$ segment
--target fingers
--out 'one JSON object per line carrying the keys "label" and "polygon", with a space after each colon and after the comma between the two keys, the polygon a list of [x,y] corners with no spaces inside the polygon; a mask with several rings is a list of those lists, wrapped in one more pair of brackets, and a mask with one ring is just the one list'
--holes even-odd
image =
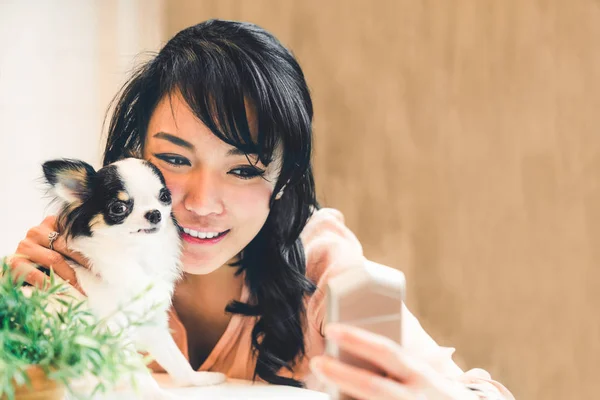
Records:
{"label": "fingers", "polygon": [[[37,243],[27,238],[19,243],[16,253],[25,255],[27,261],[48,268],[52,268],[57,275],[74,286],[77,286],[77,279],[75,273],[64,257],[59,253],[41,246]],[[36,269],[39,274],[31,270],[26,276],[26,282],[37,286],[47,279],[47,276],[42,272]],[[22,265],[23,258],[19,256],[13,256],[13,265]],[[33,281],[29,281],[30,277]]]}
{"label": "fingers", "polygon": [[15,255],[13,256],[7,257],[7,262],[11,268],[13,274],[16,279],[22,278],[26,282],[41,289],[45,288],[48,283],[48,276],[36,268],[36,265],[32,263],[29,259],[21,255]]}
{"label": "fingers", "polygon": [[83,293],[77,282],[75,272],[69,263],[72,255],[76,262],[85,262],[85,259],[80,255],[69,250],[65,242],[64,237],[60,236],[53,242],[53,250],[49,249],[50,243],[49,237],[51,233],[56,231],[56,217],[50,216],[45,218],[40,225],[30,229],[27,233],[26,237],[20,242],[15,253],[10,259],[9,265],[12,269],[16,269],[19,276],[24,278],[26,282],[41,288],[47,284],[48,278],[44,273],[38,270],[34,264],[47,268],[52,268],[57,276],[73,286],[78,290]]}
{"label": "fingers", "polygon": [[343,350],[369,362],[384,371],[390,376],[406,384],[419,384],[428,379],[432,372],[426,363],[420,363],[414,358],[409,356],[399,344],[385,337],[371,333],[362,329],[345,325],[331,324],[326,327],[326,337],[335,342]]}
{"label": "fingers", "polygon": [[[57,230],[56,216],[50,216],[45,218],[41,225],[38,227],[32,228],[28,233],[28,237],[41,245],[41,246],[49,248],[49,235]],[[80,265],[87,267],[88,262],[84,256],[79,253],[68,248],[65,237],[65,236],[60,234],[54,241],[52,246],[54,250],[71,259]]]}
{"label": "fingers", "polygon": [[362,400],[400,400],[419,399],[418,394],[414,392],[406,386],[389,378],[382,377],[366,370],[347,365],[329,357],[319,356],[312,359],[310,365],[311,369],[317,377],[327,383],[336,385],[340,391],[357,399]]}

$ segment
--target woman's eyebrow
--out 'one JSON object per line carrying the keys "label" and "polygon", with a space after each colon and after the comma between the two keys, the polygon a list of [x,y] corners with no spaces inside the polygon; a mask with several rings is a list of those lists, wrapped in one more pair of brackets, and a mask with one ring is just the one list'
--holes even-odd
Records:
{"label": "woman's eyebrow", "polygon": [[183,147],[190,150],[194,150],[195,148],[193,144],[174,135],[167,133],[163,132],[159,132],[153,135],[154,138],[166,140],[177,146]]}
{"label": "woman's eyebrow", "polygon": [[258,154],[256,153],[247,153],[235,147],[234,147],[227,151],[227,156],[247,156],[245,155],[252,156],[258,156]]}
{"label": "woman's eyebrow", "polygon": [[249,161],[255,165],[259,163],[263,164],[262,163],[259,158],[258,153],[255,153],[251,152],[247,153],[242,150],[235,147],[232,147],[227,153],[228,158],[229,157],[235,157],[244,156],[249,159]]}
{"label": "woman's eyebrow", "polygon": [[[158,139],[162,139],[170,142],[173,144],[193,151],[195,148],[193,144],[172,134],[164,132],[159,132],[155,134],[154,133],[153,137]],[[255,153],[247,153],[242,150],[235,147],[233,147],[227,152],[227,156],[259,156]]]}

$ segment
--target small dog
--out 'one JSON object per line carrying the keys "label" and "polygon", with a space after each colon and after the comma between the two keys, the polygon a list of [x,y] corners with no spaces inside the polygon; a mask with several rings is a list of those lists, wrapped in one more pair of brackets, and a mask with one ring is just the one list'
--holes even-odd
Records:
{"label": "small dog", "polygon": [[[131,338],[137,348],[146,351],[167,371],[174,381],[184,385],[202,386],[221,383],[226,379],[222,373],[194,371],[177,346],[169,332],[167,311],[170,305],[175,283],[181,275],[179,258],[181,249],[178,227],[171,213],[171,196],[161,172],[152,163],[134,158],[126,158],[95,171],[93,167],[83,161],[68,159],[53,160],[43,163],[43,171],[54,198],[62,204],[58,217],[59,232],[66,237],[69,248],[80,253],[89,260],[89,268],[74,268],[80,286],[86,293],[91,311],[99,318],[110,316],[110,323],[124,328],[127,323],[124,312],[114,312],[125,305],[128,313],[142,316],[153,310],[152,326],[140,326],[130,330]],[[172,396],[161,390],[149,373],[139,377],[144,398],[168,398]]]}

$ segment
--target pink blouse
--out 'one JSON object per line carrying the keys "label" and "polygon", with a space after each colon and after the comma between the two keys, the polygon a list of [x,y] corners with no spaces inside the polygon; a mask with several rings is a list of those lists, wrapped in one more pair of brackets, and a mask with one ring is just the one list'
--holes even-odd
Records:
{"label": "pink blouse", "polygon": [[[306,357],[297,364],[292,373],[283,369],[278,374],[304,381],[308,388],[318,390],[322,387],[309,371],[308,362],[313,356],[323,354],[325,346],[323,331],[323,325],[325,314],[325,283],[332,277],[347,269],[360,267],[364,261],[362,247],[356,236],[344,225],[342,213],[333,209],[321,209],[312,216],[302,233],[301,238],[305,248],[308,278],[317,284],[318,289],[314,294],[306,299],[307,318],[308,322],[305,332]],[[402,331],[404,347],[417,357],[428,362],[435,369],[446,377],[468,384],[475,384],[495,391],[506,399],[514,399],[511,393],[501,384],[493,380],[487,372],[481,369],[473,369],[465,372],[451,359],[455,349],[439,346],[425,331],[406,306],[403,311]],[[208,357],[200,367],[200,371],[219,371],[231,378],[252,380],[256,361],[252,355],[251,334],[256,318],[233,315],[224,333]],[[170,326],[175,340],[186,357],[188,357],[188,347],[186,331],[175,312],[171,310]],[[241,302],[247,301],[249,296],[249,288],[243,287]],[[155,362],[150,367],[156,371],[163,371]]]}

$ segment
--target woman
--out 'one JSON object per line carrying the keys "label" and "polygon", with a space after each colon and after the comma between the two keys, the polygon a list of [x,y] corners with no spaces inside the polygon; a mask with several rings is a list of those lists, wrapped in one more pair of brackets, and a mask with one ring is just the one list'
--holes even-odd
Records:
{"label": "woman", "polygon": [[[104,165],[129,156],[145,158],[160,168],[172,193],[174,215],[182,229],[184,275],[174,294],[171,324],[177,341],[195,369],[221,371],[234,378],[261,379],[270,383],[317,387],[309,370],[309,359],[315,377],[338,384],[342,390],[363,399],[467,399],[485,395],[512,398],[509,392],[480,369],[464,374],[451,358],[451,351],[438,347],[406,309],[404,324],[405,344],[403,348],[368,333],[342,326],[329,326],[327,334],[341,346],[379,364],[387,373],[386,377],[376,376],[321,356],[324,348],[324,286],[328,279],[349,268],[359,268],[364,260],[360,243],[344,224],[339,211],[317,208],[310,158],[312,142],[312,103],[302,70],[292,55],[272,35],[253,24],[213,20],[180,31],[155,57],[136,72],[118,96],[109,129]],[[43,266],[52,266],[59,275],[77,285],[66,257],[85,265],[85,261],[68,250],[61,236],[49,250],[49,238],[56,229],[55,218],[49,217],[39,226],[31,229],[16,251]],[[33,270],[27,281],[39,284],[45,276]]]}

